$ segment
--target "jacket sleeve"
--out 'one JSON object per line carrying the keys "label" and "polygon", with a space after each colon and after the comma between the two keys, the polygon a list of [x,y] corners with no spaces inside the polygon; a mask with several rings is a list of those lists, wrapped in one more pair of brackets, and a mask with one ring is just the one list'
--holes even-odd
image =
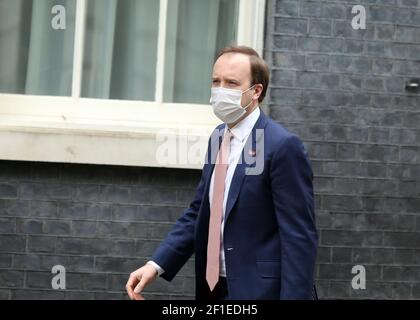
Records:
{"label": "jacket sleeve", "polygon": [[313,277],[316,259],[318,237],[315,223],[313,185],[313,174],[307,153],[300,139],[295,135],[291,135],[280,143],[272,158],[270,169],[270,174],[273,200],[278,227],[279,235],[281,239],[281,286],[280,299],[312,299]]}

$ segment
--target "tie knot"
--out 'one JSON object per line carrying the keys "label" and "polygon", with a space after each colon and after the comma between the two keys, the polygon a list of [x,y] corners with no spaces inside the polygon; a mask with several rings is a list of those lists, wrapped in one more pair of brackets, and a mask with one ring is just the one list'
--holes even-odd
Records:
{"label": "tie knot", "polygon": [[232,140],[234,136],[230,129],[228,129],[226,130],[225,139],[228,141]]}
{"label": "tie knot", "polygon": [[223,144],[224,148],[230,148],[230,145],[231,141],[233,138],[234,137],[232,132],[228,129],[227,129],[225,133],[222,141],[222,146]]}
{"label": "tie knot", "polygon": [[226,164],[228,163],[229,153],[230,153],[231,141],[233,137],[233,135],[229,129],[227,129],[224,134],[219,151],[217,163],[222,164]]}

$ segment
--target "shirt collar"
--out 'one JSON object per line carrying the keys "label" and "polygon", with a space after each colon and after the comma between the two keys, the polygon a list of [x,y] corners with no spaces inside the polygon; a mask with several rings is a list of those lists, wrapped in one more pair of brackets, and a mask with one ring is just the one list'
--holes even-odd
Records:
{"label": "shirt collar", "polygon": [[[244,142],[244,140],[248,137],[252,130],[260,115],[260,108],[258,107],[253,111],[246,117],[233,127],[230,131],[233,134],[234,138],[238,139],[240,142]],[[224,128],[228,129],[227,123]]]}

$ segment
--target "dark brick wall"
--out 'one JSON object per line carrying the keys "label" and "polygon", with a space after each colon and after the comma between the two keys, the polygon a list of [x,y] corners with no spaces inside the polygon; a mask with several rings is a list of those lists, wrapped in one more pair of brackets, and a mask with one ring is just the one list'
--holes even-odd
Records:
{"label": "dark brick wall", "polygon": [[[315,175],[317,222],[320,233],[320,244],[316,274],[320,298],[420,298],[420,95],[406,93],[403,86],[408,77],[420,75],[420,0],[322,1],[295,1],[267,0],[267,19],[265,55],[272,69],[272,84],[268,95],[267,108],[272,118],[300,135],[309,151]],[[199,170],[181,170],[0,161],[0,299],[125,299],[124,287],[129,273],[144,263],[191,199],[200,175]],[[190,261],[170,284],[160,278],[146,290],[146,298],[178,299],[194,297],[194,261]],[[367,11],[367,29],[355,31],[350,27],[352,4],[364,4]],[[67,267],[67,291],[51,290],[51,267],[57,264]],[[351,268],[357,264],[365,265],[367,275],[367,289],[356,291],[351,288]]]}
{"label": "dark brick wall", "polygon": [[[200,177],[199,170],[178,170],[124,167],[0,161],[0,299],[126,299],[125,286],[129,273],[145,263],[173,223],[189,203]],[[171,283],[160,278],[146,289],[145,297],[151,299],[177,299],[194,298],[194,268],[192,258]],[[66,269],[66,290],[53,290],[51,286],[52,275],[51,270],[54,265],[63,265]]]}
{"label": "dark brick wall", "polygon": [[[265,55],[272,68],[272,83],[269,98],[268,109],[272,118],[300,135],[309,151],[315,175],[316,204],[320,243],[316,277],[320,298],[374,298],[397,299],[420,298],[420,95],[407,93],[404,88],[407,78],[420,76],[420,1],[391,0],[387,1],[297,1],[269,0],[268,5],[268,23]],[[357,4],[365,5],[367,15],[367,30],[353,30],[351,26],[351,7]],[[351,268],[358,263],[366,267],[366,290],[353,290],[351,286]]]}

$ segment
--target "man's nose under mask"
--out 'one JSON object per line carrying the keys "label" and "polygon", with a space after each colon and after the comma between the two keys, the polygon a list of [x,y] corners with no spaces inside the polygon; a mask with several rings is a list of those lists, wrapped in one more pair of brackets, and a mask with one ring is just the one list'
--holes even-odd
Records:
{"label": "man's nose under mask", "polygon": [[246,113],[246,109],[250,106],[253,100],[252,100],[244,107],[241,106],[242,95],[249,90],[253,89],[255,85],[242,92],[241,90],[224,88],[225,87],[217,87],[211,88],[211,94],[210,103],[212,106],[214,114],[222,121],[225,123],[233,123],[237,121]]}

